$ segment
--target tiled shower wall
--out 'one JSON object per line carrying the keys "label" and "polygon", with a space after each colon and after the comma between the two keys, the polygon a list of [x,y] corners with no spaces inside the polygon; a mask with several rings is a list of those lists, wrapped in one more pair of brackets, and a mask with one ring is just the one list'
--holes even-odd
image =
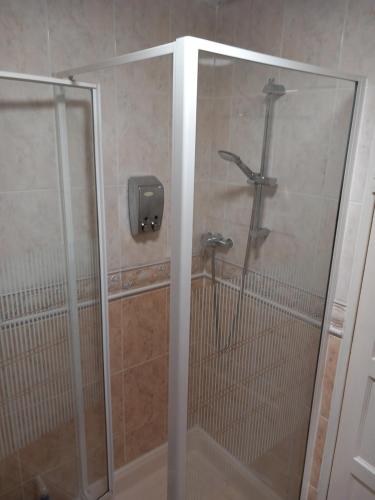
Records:
{"label": "tiled shower wall", "polygon": [[[218,154],[218,149],[226,149],[237,154],[255,171],[260,171],[266,103],[265,95],[262,90],[268,79],[273,78],[286,87],[286,94],[276,101],[270,151],[268,175],[277,178],[277,188],[263,187],[264,210],[261,223],[272,231],[257,247],[257,251],[251,254],[250,267],[266,269],[293,267],[301,272],[300,285],[323,296],[326,290],[338,202],[354,97],[354,86],[349,84],[346,89],[336,89],[336,80],[285,70],[281,71],[253,63],[218,58],[219,65],[207,68],[211,73],[211,95],[199,100],[197,132],[198,143],[197,166],[199,183],[197,187],[198,209],[197,221],[204,231],[220,232],[234,240],[233,249],[216,252],[220,259],[238,266],[243,265],[254,190],[246,184],[245,176],[234,165],[221,159]],[[199,253],[199,238],[195,238],[195,252]],[[201,55],[201,63],[209,58],[205,55]],[[201,79],[199,79],[200,88],[204,87]],[[207,86],[207,75],[204,82]]]}
{"label": "tiled shower wall", "polygon": [[375,121],[374,117],[375,99],[375,63],[372,56],[375,42],[373,36],[375,25],[374,3],[370,0],[353,0],[325,2],[304,0],[274,0],[265,3],[260,0],[246,0],[239,2],[228,2],[219,9],[217,39],[247,48],[308,63],[321,65],[344,71],[367,75],[369,79],[369,86],[365,108],[365,112],[350,199],[349,215],[336,297],[340,303],[346,301],[357,228],[367,174],[374,151],[373,143]]}
{"label": "tiled shower wall", "polygon": [[[185,34],[200,36],[314,64],[320,64],[344,70],[368,74],[370,81],[365,121],[352,191],[348,226],[337,298],[345,302],[354,242],[373,136],[374,82],[375,66],[372,59],[374,14],[372,0],[336,0],[330,3],[289,0],[275,0],[265,3],[258,0],[240,0],[224,3],[217,9],[201,0],[116,1],[83,1],[31,0],[26,3],[20,0],[4,0],[1,4],[0,65],[2,69],[47,74],[69,67],[84,64],[126,52],[166,42]],[[123,164],[116,139],[121,137],[121,123],[113,118],[123,116],[122,83],[109,71],[103,86],[104,102],[104,121],[105,177],[108,220],[108,249],[110,270],[118,269],[124,265],[135,265],[142,262],[128,260],[126,254],[127,241],[122,220],[125,179]],[[157,245],[156,258],[168,254],[166,240],[167,236],[163,235]],[[158,115],[160,110],[149,111]]]}
{"label": "tiled shower wall", "polygon": [[160,445],[166,440],[167,430],[168,344],[169,319],[168,314],[168,288],[162,289],[123,299],[111,301],[109,306],[112,401],[115,465],[119,467]]}

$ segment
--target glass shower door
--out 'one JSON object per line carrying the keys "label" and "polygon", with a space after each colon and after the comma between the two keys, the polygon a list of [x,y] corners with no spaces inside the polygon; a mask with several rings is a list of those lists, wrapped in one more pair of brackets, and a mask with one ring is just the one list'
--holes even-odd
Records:
{"label": "glass shower door", "polygon": [[355,94],[355,84],[333,78],[279,68],[199,51],[193,243],[193,276],[191,294],[187,472],[187,499],[271,499],[298,500],[300,493],[325,305]]}
{"label": "glass shower door", "polygon": [[105,496],[110,486],[105,395],[106,389],[104,372],[105,324],[102,290],[104,269],[99,247],[97,187],[100,183],[96,176],[93,123],[93,86],[52,84],[52,79],[4,74],[0,75],[0,235],[0,464],[2,475],[0,485],[0,498],[36,498],[48,492],[50,498],[77,499],[96,499]]}

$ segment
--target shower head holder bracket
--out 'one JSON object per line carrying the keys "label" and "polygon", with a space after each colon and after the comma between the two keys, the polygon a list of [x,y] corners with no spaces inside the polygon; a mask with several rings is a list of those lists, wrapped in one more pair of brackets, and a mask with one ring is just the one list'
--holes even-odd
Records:
{"label": "shower head holder bracket", "polygon": [[263,240],[267,238],[271,231],[267,228],[257,228],[255,229],[250,231],[251,238],[256,241],[259,240]]}
{"label": "shower head holder bracket", "polygon": [[269,177],[264,177],[259,174],[255,174],[252,178],[248,178],[247,183],[250,184],[257,184],[271,187],[275,187],[277,184],[277,178]]}

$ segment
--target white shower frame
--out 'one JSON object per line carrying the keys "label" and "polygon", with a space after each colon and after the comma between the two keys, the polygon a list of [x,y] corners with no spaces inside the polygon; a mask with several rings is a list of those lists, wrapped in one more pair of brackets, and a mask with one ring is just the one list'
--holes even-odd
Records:
{"label": "white shower frame", "polygon": [[[107,461],[107,469],[108,487],[104,495],[97,496],[95,490],[91,492],[87,483],[87,455],[84,416],[84,404],[82,394],[82,381],[79,375],[80,369],[80,361],[77,356],[73,360],[73,383],[76,394],[77,446],[78,455],[80,459],[79,469],[80,484],[84,500],[109,500],[113,495],[113,456],[111,394],[110,386],[109,345],[108,309],[107,270],[105,221],[102,145],[100,84],[71,81],[70,79],[4,71],[0,71],[0,81],[5,80],[50,85],[54,88],[61,91],[65,88],[80,88],[90,91],[92,107],[95,179],[97,207],[98,243],[99,249],[101,317],[103,356],[103,367],[105,402]],[[62,187],[63,209],[64,221],[72,223],[69,155],[68,150],[65,109],[65,102],[59,100],[55,91],[56,119],[56,129],[60,178],[65,181]],[[69,229],[66,233],[68,248],[68,262],[74,261],[74,245],[72,240],[73,234]],[[69,296],[69,316],[74,317],[78,310],[77,294],[73,294],[73,300]],[[68,288],[75,287],[75,271],[68,266],[67,271]],[[79,338],[73,333],[73,351],[79,344]],[[71,321],[78,329],[76,318]]]}
{"label": "white shower frame", "polygon": [[[186,500],[186,478],[188,374],[190,319],[191,269],[193,224],[195,155],[198,73],[198,57],[200,51],[246,61],[349,81],[356,85],[355,101],[346,159],[346,164],[327,298],[311,416],[301,495],[301,500],[307,499],[314,447],[318,426],[323,374],[331,314],[336,286],[338,270],[348,208],[350,189],[358,140],[367,79],[363,77],[252,51],[203,39],[187,36],[170,43],[104,60],[93,64],[62,71],[57,76],[74,78],[78,75],[125,64],[169,55],[173,55],[173,123],[172,156],[172,197],[171,279],[169,395],[168,467],[168,500]],[[325,453],[325,464],[331,467],[338,423],[331,423],[331,434],[327,437],[328,449]],[[332,403],[331,412],[339,415],[344,384],[339,381],[342,386],[341,392]],[[350,340],[346,339],[341,356],[347,362],[350,351]],[[345,335],[351,336],[353,332],[348,330]],[[351,318],[346,317],[346,321],[351,323]]]}

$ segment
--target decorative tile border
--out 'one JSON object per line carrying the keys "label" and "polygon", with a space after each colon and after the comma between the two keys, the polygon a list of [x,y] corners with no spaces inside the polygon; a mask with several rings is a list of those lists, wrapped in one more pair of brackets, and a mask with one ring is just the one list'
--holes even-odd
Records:
{"label": "decorative tile border", "polygon": [[[139,288],[163,282],[170,280],[170,260],[117,271],[109,274],[108,277],[108,290],[110,295],[116,293],[123,291],[135,290]],[[192,257],[192,273],[197,274],[203,272],[204,269],[202,256],[198,255]]]}

